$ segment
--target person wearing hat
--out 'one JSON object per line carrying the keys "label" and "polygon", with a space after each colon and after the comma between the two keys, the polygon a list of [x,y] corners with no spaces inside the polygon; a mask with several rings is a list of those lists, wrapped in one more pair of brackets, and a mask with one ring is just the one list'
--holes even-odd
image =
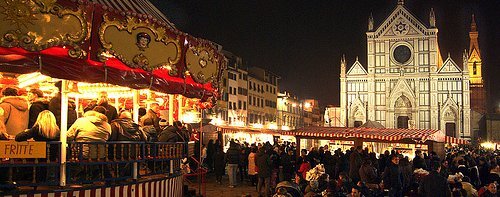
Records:
{"label": "person wearing hat", "polygon": [[28,93],[28,99],[30,103],[29,111],[29,115],[28,128],[32,128],[36,121],[38,116],[42,111],[47,110],[48,110],[49,106],[49,101],[45,99],[44,98],[44,94],[41,90],[37,89],[31,89]]}

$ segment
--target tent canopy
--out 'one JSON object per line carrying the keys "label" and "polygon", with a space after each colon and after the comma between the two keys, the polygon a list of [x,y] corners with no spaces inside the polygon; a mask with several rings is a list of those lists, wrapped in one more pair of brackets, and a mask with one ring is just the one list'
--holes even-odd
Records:
{"label": "tent canopy", "polygon": [[390,141],[398,141],[404,139],[408,139],[417,140],[421,142],[424,142],[428,140],[439,142],[445,142],[445,137],[442,131],[436,130],[408,129],[375,128],[363,128],[359,127],[357,128],[335,127],[314,127],[307,127],[294,130],[286,131],[282,131],[282,135],[288,135],[306,137],[333,138],[357,138],[374,139]]}
{"label": "tent canopy", "polygon": [[362,125],[359,127],[366,128],[385,128],[381,123],[374,121],[369,120]]}

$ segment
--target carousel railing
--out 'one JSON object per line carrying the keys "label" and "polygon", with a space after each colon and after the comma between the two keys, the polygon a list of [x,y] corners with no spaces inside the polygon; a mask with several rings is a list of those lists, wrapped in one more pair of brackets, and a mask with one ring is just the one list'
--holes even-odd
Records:
{"label": "carousel railing", "polygon": [[[163,177],[172,177],[180,175],[181,169],[181,159],[188,157],[188,143],[180,142],[175,143],[157,142],[114,141],[112,142],[68,142],[66,162],[66,181],[69,185],[80,184],[92,184],[99,182],[108,185],[116,184],[127,180],[132,181],[136,180],[143,176],[161,175]],[[5,176],[0,178],[0,188],[10,188],[20,186],[56,186],[60,184],[60,171],[61,163],[59,154],[61,142],[47,142],[47,159],[16,159],[2,158],[0,165],[0,176]]]}
{"label": "carousel railing", "polygon": [[46,158],[1,158],[0,165],[0,189],[10,188],[18,186],[29,186],[36,187],[42,185],[54,186],[59,185],[59,169],[61,164],[59,156],[61,142],[57,141],[52,142],[46,142]]}

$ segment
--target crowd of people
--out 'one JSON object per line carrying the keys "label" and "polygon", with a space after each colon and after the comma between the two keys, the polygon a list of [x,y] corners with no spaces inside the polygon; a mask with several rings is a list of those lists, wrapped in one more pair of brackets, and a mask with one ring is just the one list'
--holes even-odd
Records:
{"label": "crowd of people", "polygon": [[[97,142],[120,141],[165,142],[186,142],[190,140],[191,132],[186,125],[178,121],[174,122],[173,125],[167,125],[165,120],[160,119],[159,112],[159,105],[155,103],[150,104],[150,109],[140,108],[139,113],[139,123],[133,122],[131,110],[118,110],[108,103],[108,96],[106,92],[101,92],[97,98],[89,102],[80,114],[76,110],[74,102],[70,101],[68,105],[67,134],[67,142]],[[16,87],[7,87],[2,90],[2,96],[0,100],[0,140],[6,140],[25,141],[30,140],[47,142],[60,140],[61,116],[61,82],[54,84],[60,90],[54,97],[48,98],[40,89],[31,89],[27,92],[20,92]],[[100,155],[89,155],[88,149],[84,149],[83,157],[95,159],[107,156],[111,158],[121,157],[110,150],[107,155],[102,150]],[[49,158],[55,161],[59,156],[59,147],[51,147]],[[0,185],[7,182],[9,173],[0,173]],[[43,167],[40,173],[37,177],[40,181],[44,179]],[[27,177],[15,176],[14,179],[31,179]],[[7,172],[7,168],[0,171]],[[107,175],[111,177],[120,175]]]}
{"label": "crowd of people", "polygon": [[220,140],[210,140],[204,148],[204,163],[210,172],[214,173],[218,183],[222,185],[222,177],[226,171],[229,178],[229,187],[236,187],[246,184],[255,186],[259,196],[381,196],[499,196],[496,189],[500,173],[498,152],[479,149],[459,148],[448,149],[445,155],[440,157],[434,152],[426,153],[416,149],[414,158],[408,158],[395,151],[386,151],[380,155],[358,146],[344,152],[339,149],[331,152],[328,145],[320,147],[313,147],[309,150],[301,149],[299,155],[295,143],[284,142],[280,144],[275,141],[273,146],[269,142],[255,144],[241,143],[237,141],[230,141],[229,149],[224,152],[223,145]]}

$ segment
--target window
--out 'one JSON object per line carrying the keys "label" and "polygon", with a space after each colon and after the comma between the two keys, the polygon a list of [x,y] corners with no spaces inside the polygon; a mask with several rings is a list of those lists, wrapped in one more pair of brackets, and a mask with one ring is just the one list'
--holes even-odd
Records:
{"label": "window", "polygon": [[429,129],[430,127],[430,112],[428,111],[420,111],[419,114],[419,118],[420,122],[419,125],[419,129]]}
{"label": "window", "polygon": [[473,75],[477,75],[477,68],[476,61],[474,61],[473,66]]}
{"label": "window", "polygon": [[228,107],[231,111],[232,107],[232,103],[230,101]]}
{"label": "window", "polygon": [[223,82],[223,86],[226,87],[227,85],[227,81],[224,77]]}
{"label": "window", "polygon": [[252,96],[249,96],[249,97],[248,101],[250,106],[252,103]]}
{"label": "window", "polygon": [[379,106],[385,106],[386,104],[386,100],[385,93],[381,93],[383,94],[376,94],[376,105]]}
{"label": "window", "polygon": [[247,104],[245,100],[243,103],[243,110],[247,110],[246,109]]}
{"label": "window", "polygon": [[269,92],[269,87],[266,83],[266,92]]}
{"label": "window", "polygon": [[419,105],[424,106],[428,106],[429,104],[429,94],[425,93],[420,93],[419,100]]}
{"label": "window", "polygon": [[236,110],[237,109],[236,106],[236,102],[233,102],[233,109]]}
{"label": "window", "polygon": [[242,102],[240,101],[238,101],[238,109],[242,109]]}

